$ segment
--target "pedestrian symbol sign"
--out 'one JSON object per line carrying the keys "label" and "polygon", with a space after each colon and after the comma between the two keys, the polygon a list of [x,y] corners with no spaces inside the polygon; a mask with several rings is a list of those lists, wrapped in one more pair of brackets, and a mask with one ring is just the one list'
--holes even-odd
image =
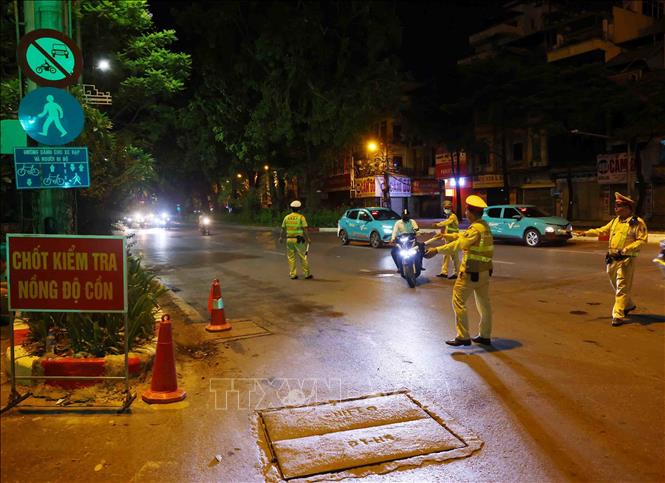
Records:
{"label": "pedestrian symbol sign", "polygon": [[74,41],[58,31],[49,29],[39,29],[28,33],[20,41],[17,54],[19,62],[25,74],[38,85],[54,87],[63,87],[77,82],[82,66],[82,55]]}
{"label": "pedestrian symbol sign", "polygon": [[22,127],[31,138],[40,143],[48,145],[62,145],[70,142],[77,138],[83,129],[84,121],[84,113],[78,101],[66,91],[56,88],[46,87],[36,89],[25,96],[19,106],[18,116]]}

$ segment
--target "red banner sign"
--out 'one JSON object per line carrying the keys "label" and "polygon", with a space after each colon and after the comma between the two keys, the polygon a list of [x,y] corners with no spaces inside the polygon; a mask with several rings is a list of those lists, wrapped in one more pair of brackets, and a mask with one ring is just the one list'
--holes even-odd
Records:
{"label": "red banner sign", "polygon": [[8,238],[9,310],[67,312],[127,312],[126,251],[124,237],[89,237],[58,235],[18,235],[8,234]]}
{"label": "red banner sign", "polygon": [[416,178],[412,180],[412,195],[435,195],[440,194],[440,188],[439,181],[435,179],[427,178]]}
{"label": "red banner sign", "polygon": [[[628,155],[625,151],[624,153],[603,154],[597,156],[597,162],[598,184],[617,184],[626,183],[628,178]],[[636,168],[634,155],[630,157],[630,169],[632,176],[635,176]]]}
{"label": "red banner sign", "polygon": [[[459,153],[453,153],[443,152],[435,154],[435,177],[438,179],[445,179],[454,177],[467,176],[467,158],[466,153],[462,151]],[[458,168],[458,155],[459,157],[459,172],[456,172]]]}

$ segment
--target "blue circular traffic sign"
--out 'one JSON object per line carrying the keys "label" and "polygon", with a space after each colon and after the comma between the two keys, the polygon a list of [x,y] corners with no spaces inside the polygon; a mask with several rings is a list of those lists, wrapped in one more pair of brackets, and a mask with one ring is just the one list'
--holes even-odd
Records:
{"label": "blue circular traffic sign", "polygon": [[21,101],[18,112],[19,121],[27,134],[37,142],[47,145],[61,145],[69,143],[78,137],[82,131],[84,124],[84,113],[78,101],[67,92],[61,89],[49,87],[42,87],[28,93]]}

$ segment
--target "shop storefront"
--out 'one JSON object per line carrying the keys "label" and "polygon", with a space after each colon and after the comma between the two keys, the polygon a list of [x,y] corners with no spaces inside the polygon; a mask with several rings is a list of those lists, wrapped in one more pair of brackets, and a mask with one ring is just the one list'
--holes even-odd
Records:
{"label": "shop storefront", "polygon": [[409,209],[414,217],[427,218],[437,218],[442,216],[442,205],[440,185],[438,180],[431,178],[415,178],[412,180],[411,191],[412,195],[409,201]]}
{"label": "shop storefront", "polygon": [[483,198],[490,205],[505,204],[507,198],[504,187],[504,180],[503,175],[497,174],[486,174],[472,177],[472,183],[473,193]]}
{"label": "shop storefront", "polygon": [[[385,177],[381,175],[359,178],[355,178],[355,198],[357,198],[360,206],[381,206],[385,185]],[[389,175],[389,193],[391,201],[391,208],[398,213],[407,206],[407,200],[411,195],[411,178],[399,175]]]}
{"label": "shop storefront", "polygon": [[351,177],[350,172],[331,176],[329,176],[325,181],[323,189],[324,196],[321,198],[326,200],[326,205],[332,208],[349,205],[350,201],[351,185]]}

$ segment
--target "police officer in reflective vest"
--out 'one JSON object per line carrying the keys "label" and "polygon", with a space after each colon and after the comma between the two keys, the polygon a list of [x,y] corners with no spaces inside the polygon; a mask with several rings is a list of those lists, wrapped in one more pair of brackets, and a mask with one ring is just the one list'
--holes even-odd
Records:
{"label": "police officer in reflective vest", "polygon": [[[431,239],[428,242],[444,238],[444,234],[455,234],[459,233],[459,221],[457,216],[452,210],[452,200],[445,200],[443,204],[446,219],[434,225],[437,227],[442,228],[442,232]],[[456,279],[458,275],[460,262],[458,252],[455,252],[451,254],[444,254],[442,263],[441,272],[436,276],[443,278]],[[448,277],[448,268],[452,260],[454,268],[454,272]]]}
{"label": "police officer in reflective vest", "polygon": [[[456,337],[451,340],[446,340],[446,344],[453,346],[469,346],[473,342],[485,345],[491,345],[492,316],[489,295],[489,283],[492,270],[493,246],[493,238],[488,224],[482,218],[483,209],[488,206],[483,199],[475,195],[471,195],[465,199],[466,207],[465,215],[471,223],[468,229],[462,233],[453,233],[444,235],[445,239],[453,241],[443,246],[428,249],[426,256],[431,257],[438,253],[453,254],[460,250],[464,252],[459,274],[453,289],[453,307],[456,318]],[[472,293],[475,294],[476,303],[480,316],[480,327],[478,336],[471,338],[469,334],[467,309],[465,304]]]}
{"label": "police officer in reflective vest", "polygon": [[635,202],[627,196],[615,192],[615,212],[617,216],[604,226],[600,228],[576,232],[577,236],[595,236],[609,234],[609,248],[606,256],[607,272],[612,286],[615,292],[615,301],[612,311],[612,326],[619,326],[628,321],[625,317],[636,308],[631,296],[635,262],[641,248],[648,240],[647,226],[642,219],[634,215],[634,208]]}
{"label": "police officer in reflective vest", "polygon": [[281,243],[286,234],[287,257],[289,265],[289,273],[292,280],[297,279],[296,262],[296,254],[300,260],[305,279],[312,279],[313,277],[310,272],[308,260],[308,248],[311,240],[307,231],[308,225],[305,217],[299,211],[302,205],[300,201],[296,200],[290,204],[292,212],[285,217],[282,224],[279,242]]}

